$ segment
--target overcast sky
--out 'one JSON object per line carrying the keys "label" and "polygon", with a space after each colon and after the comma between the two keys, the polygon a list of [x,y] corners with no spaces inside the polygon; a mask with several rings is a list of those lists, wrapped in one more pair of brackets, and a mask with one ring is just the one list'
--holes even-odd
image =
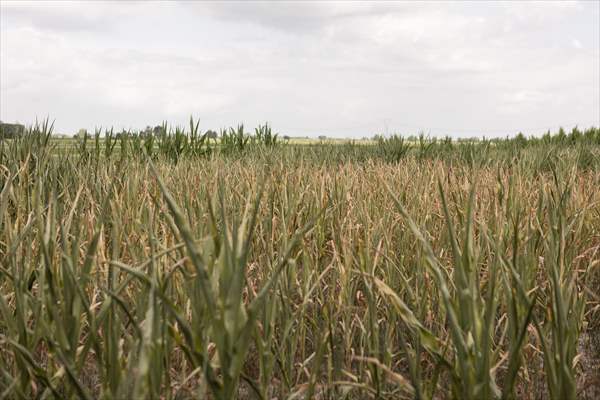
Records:
{"label": "overcast sky", "polygon": [[174,124],[184,124],[191,114],[200,119],[203,130],[244,123],[250,128],[263,121],[269,121],[281,134],[342,137],[361,137],[381,133],[415,133],[421,130],[436,136],[502,136],[522,131],[529,134],[564,127],[600,125],[600,2],[441,2],[367,2],[211,3],[186,1],[144,2],[0,1],[0,120],[27,123],[48,115],[56,121],[56,131],[70,133],[95,127],[140,128],[166,120]]}

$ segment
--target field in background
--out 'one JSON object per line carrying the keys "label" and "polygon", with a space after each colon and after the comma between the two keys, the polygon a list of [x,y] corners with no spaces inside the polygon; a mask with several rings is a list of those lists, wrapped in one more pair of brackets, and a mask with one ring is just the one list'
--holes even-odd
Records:
{"label": "field in background", "polygon": [[410,142],[396,135],[366,143],[319,143],[287,144],[262,125],[251,136],[238,126],[209,139],[192,120],[189,128],[147,137],[106,132],[65,142],[51,138],[48,124],[32,128],[22,138],[0,141],[0,398],[112,398],[317,399],[408,398],[505,399],[596,398],[600,395],[600,202],[600,131],[596,128],[527,139],[463,142],[422,138]]}

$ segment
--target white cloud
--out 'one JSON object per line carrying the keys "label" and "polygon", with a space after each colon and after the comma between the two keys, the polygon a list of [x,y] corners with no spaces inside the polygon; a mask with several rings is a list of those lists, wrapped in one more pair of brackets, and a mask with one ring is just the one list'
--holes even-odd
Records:
{"label": "white cloud", "polygon": [[416,3],[364,2],[218,3],[176,2],[129,3],[117,6],[113,3],[34,2],[26,4],[3,1],[0,6],[0,119],[27,121],[48,114],[57,119],[57,129],[71,132],[95,125],[138,128],[167,119],[182,124],[191,113],[201,118],[205,129],[245,122],[250,126],[267,119],[285,133],[363,137],[385,129],[409,132],[428,128],[433,134],[511,131],[525,130],[529,127],[600,124],[600,6],[594,2],[548,3]]}

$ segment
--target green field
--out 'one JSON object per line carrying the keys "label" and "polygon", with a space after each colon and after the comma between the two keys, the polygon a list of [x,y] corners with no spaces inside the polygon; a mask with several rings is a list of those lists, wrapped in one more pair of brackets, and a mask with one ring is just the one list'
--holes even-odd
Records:
{"label": "green field", "polygon": [[169,131],[153,137],[105,132],[78,139],[52,139],[48,124],[31,128],[23,137],[0,142],[0,398],[329,399],[592,399],[600,397],[600,132],[596,127],[539,137],[457,142],[422,137],[410,143],[397,135],[372,141],[285,143],[265,126],[249,134],[238,127],[209,140],[192,120],[189,128]]}

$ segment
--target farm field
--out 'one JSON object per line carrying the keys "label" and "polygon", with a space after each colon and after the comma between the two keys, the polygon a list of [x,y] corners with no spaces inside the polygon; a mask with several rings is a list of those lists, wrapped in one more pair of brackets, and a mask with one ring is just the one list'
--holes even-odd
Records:
{"label": "farm field", "polygon": [[548,134],[542,137],[460,142],[422,137],[410,142],[397,135],[363,142],[284,142],[265,125],[250,133],[232,128],[212,141],[192,119],[188,127],[145,138],[129,132],[118,136],[108,132],[77,139],[53,139],[47,122],[29,129],[25,136],[0,142],[0,398],[329,399],[593,399],[600,396],[600,132],[597,128]]}

